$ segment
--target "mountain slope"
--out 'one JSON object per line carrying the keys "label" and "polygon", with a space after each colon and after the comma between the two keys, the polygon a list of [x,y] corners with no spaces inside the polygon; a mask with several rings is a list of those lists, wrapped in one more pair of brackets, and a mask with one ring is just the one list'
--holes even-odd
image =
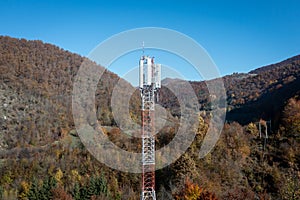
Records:
{"label": "mountain slope", "polygon": [[[71,106],[71,95],[74,78],[84,58],[43,42],[22,40],[0,36],[0,199],[49,199],[140,199],[141,175],[122,172],[109,168],[95,159],[81,143],[74,128]],[[208,128],[211,99],[204,82],[190,82],[201,105],[202,115],[198,118],[199,126],[192,130],[196,135],[194,142],[180,158],[169,166],[156,172],[156,188],[158,199],[182,199],[191,195],[199,199],[213,198],[231,200],[258,199],[294,199],[300,195],[300,139],[300,102],[298,94],[299,90],[299,60],[296,56],[292,61],[279,64],[274,67],[261,68],[255,73],[234,74],[223,78],[227,90],[228,112],[227,119],[220,137],[214,149],[204,159],[199,159],[199,151]],[[97,87],[95,109],[99,121],[104,124],[103,131],[114,144],[129,152],[141,152],[141,141],[122,132],[113,119],[110,106],[112,93],[117,82],[121,80],[126,87],[133,89],[130,85],[111,72],[106,71]],[[166,86],[160,90],[160,104],[169,109],[176,118],[166,115],[169,119],[165,126],[157,135],[156,145],[158,149],[170,143],[176,133],[180,119],[180,109],[178,99]],[[131,118],[139,121],[140,93],[136,90],[129,105]],[[186,88],[182,80],[169,80],[164,80],[164,84],[176,85],[177,93],[187,99]],[[128,90],[119,89],[120,95],[125,96]],[[272,125],[265,121],[259,118],[272,119]],[[92,62],[88,61],[92,66],[101,67]],[[264,136],[268,130],[268,139]],[[132,159],[128,157],[128,164]]]}
{"label": "mountain slope", "polygon": [[248,73],[254,74],[258,74],[269,71],[270,70],[274,70],[276,68],[281,67],[287,65],[294,65],[298,63],[299,65],[300,55],[297,55],[292,57],[275,64],[273,64],[261,67],[251,71]]}
{"label": "mountain slope", "polygon": [[[277,122],[280,112],[283,108],[287,100],[298,94],[300,90],[300,55],[277,64],[271,65],[254,70],[248,73],[236,73],[229,75],[223,77],[224,84],[227,96],[228,110],[226,119],[229,121],[236,121],[242,124],[247,124],[253,121],[257,121],[261,118],[267,120],[274,120],[274,124],[278,124]],[[194,89],[201,107],[201,110],[209,111],[211,109],[210,105],[211,101],[205,81],[198,82],[194,81],[190,83]],[[178,103],[175,96],[164,87],[161,92],[161,97],[162,105],[169,108],[174,115],[180,115],[178,108]]]}
{"label": "mountain slope", "polygon": [[[74,127],[72,116],[71,98],[74,78],[81,64],[86,59],[80,56],[61,49],[55,46],[38,41],[28,41],[24,39],[17,39],[0,36],[0,106],[2,126],[0,128],[2,135],[2,147],[12,148],[21,145],[28,144],[43,145],[58,138],[67,132],[71,131]],[[98,84],[96,95],[97,119],[104,125],[112,125],[114,122],[111,114],[110,99],[113,89],[120,79],[117,75],[107,71],[106,70]],[[131,104],[133,108],[133,114],[138,108],[138,98],[134,104]],[[124,87],[131,87],[127,82],[123,81]],[[90,61],[85,61],[92,65],[97,65]]]}
{"label": "mountain slope", "polygon": [[295,56],[295,57],[279,63],[254,70],[249,73],[247,78],[244,78],[240,80],[234,81],[235,77],[234,76],[224,77],[224,81],[226,86],[230,111],[228,113],[227,120],[238,121],[243,124],[246,124],[252,121],[257,121],[261,118],[267,120],[274,120],[274,124],[278,124],[279,115],[288,99],[300,93],[300,56]]}

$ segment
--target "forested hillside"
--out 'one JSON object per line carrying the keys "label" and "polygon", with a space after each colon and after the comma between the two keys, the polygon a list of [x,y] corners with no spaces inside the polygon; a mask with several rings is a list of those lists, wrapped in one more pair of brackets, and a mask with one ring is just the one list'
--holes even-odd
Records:
{"label": "forested hillside", "polygon": [[[278,125],[281,110],[282,110],[287,100],[292,97],[299,94],[300,88],[300,56],[296,56],[285,61],[272,65],[259,68],[248,73],[235,73],[222,77],[227,95],[227,102],[228,106],[227,111],[227,121],[236,121],[244,125],[249,123],[252,121],[257,121],[261,118],[267,120],[274,119],[274,125]],[[191,84],[195,91],[201,106],[201,110],[208,111],[211,109],[211,101],[205,81],[198,82],[194,81]],[[161,90],[162,104],[172,110],[174,115],[180,115],[178,112],[178,103],[175,97],[170,90]],[[206,82],[212,82],[215,80],[210,80]],[[172,80],[178,82],[178,80]]]}
{"label": "forested hillside", "polygon": [[[121,172],[109,168],[97,161],[86,149],[77,134],[72,117],[71,97],[75,75],[85,58],[41,41],[30,41],[1,36],[0,43],[0,199],[75,199],[139,199],[141,182],[141,175]],[[262,199],[299,199],[300,193],[300,68],[299,56],[283,62],[255,70],[249,73],[241,74],[237,73],[223,78],[227,94],[228,109],[227,120],[220,138],[212,152],[202,159],[198,158],[199,149],[208,128],[210,118],[211,100],[204,82],[191,82],[200,103],[199,126],[195,127],[196,137],[189,149],[173,164],[156,172],[156,189],[158,199],[222,199],[229,200]],[[115,85],[121,78],[107,70],[97,87],[95,108],[98,121],[105,126],[104,131],[112,142],[124,150],[136,152],[141,149],[141,141],[122,132],[114,121],[110,106],[110,97]],[[169,110],[173,116],[168,116],[169,123],[157,135],[157,148],[162,147],[170,142],[176,133],[180,116],[177,98],[166,87],[160,91],[160,104]],[[137,91],[131,98],[130,109],[132,119],[139,123],[139,111],[140,101]],[[93,66],[101,67],[90,61],[86,61]],[[127,82],[121,80],[127,87],[131,87]]]}

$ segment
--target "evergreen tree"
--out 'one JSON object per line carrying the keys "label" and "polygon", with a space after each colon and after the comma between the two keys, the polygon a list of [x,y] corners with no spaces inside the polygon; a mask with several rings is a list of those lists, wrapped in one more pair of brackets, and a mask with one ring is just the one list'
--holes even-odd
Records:
{"label": "evergreen tree", "polygon": [[73,196],[74,200],[81,200],[80,188],[79,183],[76,182],[73,189],[72,194],[72,198]]}
{"label": "evergreen tree", "polygon": [[87,200],[91,198],[88,196],[88,194],[87,187],[81,187],[80,190],[80,199],[83,200]]}
{"label": "evergreen tree", "polygon": [[87,194],[88,198],[89,198],[94,195],[98,196],[102,194],[102,195],[107,196],[110,194],[108,192],[107,181],[104,175],[105,174],[100,174],[102,175],[99,177],[92,176],[90,179],[87,189]]}
{"label": "evergreen tree", "polygon": [[42,186],[39,186],[38,181],[34,178],[33,180],[29,191],[27,197],[30,200],[47,200],[52,198],[52,194],[51,190],[55,188],[56,186],[56,180],[52,177],[47,177],[43,182]]}
{"label": "evergreen tree", "polygon": [[39,188],[37,179],[34,178],[31,185],[30,189],[28,193],[28,196],[27,196],[29,200],[37,200],[41,199],[39,197]]}
{"label": "evergreen tree", "polygon": [[45,179],[41,188],[39,192],[40,194],[40,199],[43,200],[47,200],[52,198],[52,194],[51,190],[55,188],[57,183],[55,179],[56,178],[50,177]]}
{"label": "evergreen tree", "polygon": [[3,193],[4,191],[2,186],[0,186],[0,200],[3,199]]}
{"label": "evergreen tree", "polygon": [[96,185],[98,196],[101,193],[105,195],[106,196],[110,195],[109,194],[107,185],[107,181],[103,173],[102,172],[101,177],[98,177],[96,181]]}
{"label": "evergreen tree", "polygon": [[96,183],[96,179],[93,175],[90,179],[89,184],[87,189],[87,193],[89,198],[94,195],[96,195],[97,189]]}

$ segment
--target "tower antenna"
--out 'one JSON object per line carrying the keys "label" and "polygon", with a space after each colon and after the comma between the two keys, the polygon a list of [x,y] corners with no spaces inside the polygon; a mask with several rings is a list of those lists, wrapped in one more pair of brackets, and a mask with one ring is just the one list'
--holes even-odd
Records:
{"label": "tower antenna", "polygon": [[[141,129],[142,141],[142,183],[141,200],[156,200],[155,187],[155,126],[154,122],[155,112],[155,97],[157,97],[158,91],[161,87],[161,64],[154,64],[154,58],[149,57],[143,55],[139,61],[139,88],[140,90],[142,103],[141,108],[142,130]],[[144,43],[143,45],[143,54],[144,52]]]}

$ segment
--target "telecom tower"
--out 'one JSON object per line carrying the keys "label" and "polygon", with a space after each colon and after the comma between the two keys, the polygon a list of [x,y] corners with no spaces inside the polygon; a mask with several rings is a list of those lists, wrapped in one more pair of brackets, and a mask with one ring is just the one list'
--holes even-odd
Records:
{"label": "telecom tower", "polygon": [[154,64],[154,57],[150,58],[149,56],[141,56],[139,63],[139,86],[141,94],[142,104],[141,110],[142,128],[141,132],[142,136],[142,187],[141,200],[156,200],[155,189],[155,123],[154,125],[155,100],[157,96],[157,91],[161,86],[161,64]]}

